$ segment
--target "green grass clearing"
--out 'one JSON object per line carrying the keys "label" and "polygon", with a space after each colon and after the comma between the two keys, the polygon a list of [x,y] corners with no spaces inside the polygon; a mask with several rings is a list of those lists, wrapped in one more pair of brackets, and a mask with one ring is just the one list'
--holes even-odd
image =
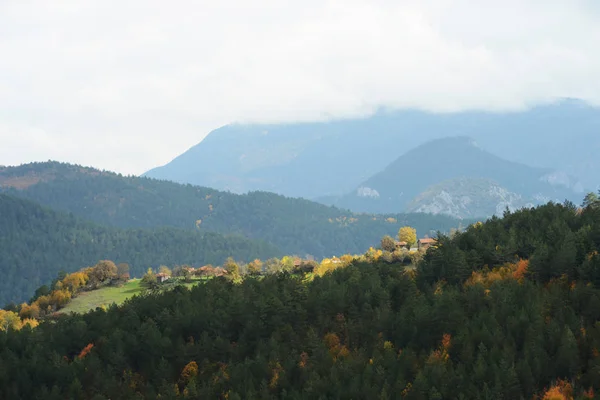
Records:
{"label": "green grass clearing", "polygon": [[127,299],[132,297],[137,294],[141,293],[143,289],[140,284],[142,280],[138,279],[132,279],[121,287],[105,287],[95,290],[80,293],[64,308],[59,311],[62,313],[68,313],[72,312],[79,313],[84,313],[90,310],[93,310],[104,305],[111,305],[112,303],[121,304]]}
{"label": "green grass clearing", "polygon": [[[119,305],[129,298],[141,293],[145,290],[141,285],[141,279],[132,279],[121,287],[113,287],[115,286],[104,287],[99,289],[80,293],[65,307],[58,311],[62,313],[84,313],[102,306],[108,306],[114,303]],[[180,283],[189,288],[207,280],[207,278],[194,278],[192,282]]]}

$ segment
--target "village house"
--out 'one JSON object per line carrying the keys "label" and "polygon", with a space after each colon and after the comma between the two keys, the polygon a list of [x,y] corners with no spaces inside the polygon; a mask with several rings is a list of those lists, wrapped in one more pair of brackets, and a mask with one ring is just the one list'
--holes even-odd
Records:
{"label": "village house", "polygon": [[402,248],[408,249],[408,243],[405,241],[396,241],[395,243],[396,249],[404,249]]}
{"label": "village house", "polygon": [[160,273],[156,274],[157,283],[162,283],[170,278],[170,277],[168,274],[164,273]]}
{"label": "village house", "polygon": [[429,247],[433,245],[437,242],[435,239],[429,238],[423,238],[418,240],[418,249],[423,251],[428,249]]}

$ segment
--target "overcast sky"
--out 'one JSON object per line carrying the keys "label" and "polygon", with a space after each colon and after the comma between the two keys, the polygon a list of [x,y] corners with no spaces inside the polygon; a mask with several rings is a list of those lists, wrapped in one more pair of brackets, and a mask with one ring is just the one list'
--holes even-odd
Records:
{"label": "overcast sky", "polygon": [[0,0],[0,166],[56,159],[135,175],[167,162],[201,140],[211,130],[233,121],[293,121],[366,115],[381,105],[394,108],[413,107],[443,112],[471,109],[511,110],[564,97],[575,97],[600,105],[600,3],[596,0],[406,0],[311,0],[291,1],[275,0],[163,1],[141,0]]}

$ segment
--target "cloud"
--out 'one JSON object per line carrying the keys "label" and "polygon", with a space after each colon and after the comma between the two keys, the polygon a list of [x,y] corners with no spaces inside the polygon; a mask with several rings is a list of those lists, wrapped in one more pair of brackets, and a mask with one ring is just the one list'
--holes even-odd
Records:
{"label": "cloud", "polygon": [[211,129],[233,121],[267,122],[311,120],[365,115],[382,106],[393,108],[414,107],[443,113],[467,109],[514,110],[564,97],[577,97],[599,106],[600,98],[600,9],[593,0],[506,0],[502,2],[455,0],[402,1],[380,0],[311,0],[284,2],[271,0],[206,2],[188,1],[173,2],[130,0],[63,1],[5,0],[0,5],[0,165],[52,158],[136,174],[168,161],[203,138]]}

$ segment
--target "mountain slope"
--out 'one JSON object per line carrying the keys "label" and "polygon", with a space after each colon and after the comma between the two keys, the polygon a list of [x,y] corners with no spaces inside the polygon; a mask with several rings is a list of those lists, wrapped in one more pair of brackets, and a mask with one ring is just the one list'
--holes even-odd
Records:
{"label": "mountain slope", "polygon": [[[536,168],[504,160],[481,149],[472,139],[465,137],[455,137],[435,140],[420,146],[400,157],[383,170],[362,183],[356,190],[337,201],[335,205],[365,212],[397,212],[408,209],[434,211],[436,207],[426,207],[422,209],[411,205],[411,202],[419,203],[427,200],[426,191],[431,197],[440,194],[440,188],[432,189],[431,187],[445,181],[462,178],[461,184],[451,185],[455,197],[467,197],[472,201],[481,202],[481,198],[486,196],[495,190],[499,196],[488,197],[488,203],[482,210],[494,210],[494,212],[481,215],[474,215],[467,209],[451,215],[458,217],[483,217],[493,215],[497,207],[493,199],[503,202],[501,192],[511,193],[516,201],[514,208],[530,203],[535,204],[552,200],[563,201],[567,198],[577,200],[582,196],[562,184],[552,184],[554,175],[551,170]],[[487,180],[485,187],[479,187],[482,179]]]}
{"label": "mountain slope", "polygon": [[600,179],[595,171],[600,170],[600,159],[596,156],[600,150],[600,110],[574,100],[565,100],[557,103],[535,107],[525,111],[501,113],[471,112],[440,114],[410,110],[377,113],[369,118],[332,121],[318,123],[229,125],[213,131],[202,141],[166,165],[146,172],[146,176],[240,192],[266,190],[285,195],[313,199],[319,197],[344,195],[408,151],[431,140],[459,135],[472,137],[484,148],[496,155],[514,162],[561,171],[576,178],[576,182],[569,182],[573,186],[580,181],[584,187],[592,189],[600,185]]}
{"label": "mountain slope", "polygon": [[205,188],[146,178],[120,176],[109,172],[60,163],[39,163],[0,169],[0,189],[21,197],[25,197],[58,210],[70,212],[80,217],[104,224],[126,228],[166,226],[226,234],[239,234],[249,238],[267,240],[287,254],[312,255],[318,258],[347,253],[362,253],[369,247],[377,244],[383,235],[396,235],[400,226],[407,225],[415,227],[420,235],[429,234],[438,230],[447,231],[459,225],[459,221],[448,217],[419,214],[386,215],[382,216],[360,215],[305,200],[289,198],[265,192],[255,192],[244,195],[237,195]]}
{"label": "mountain slope", "polygon": [[57,212],[40,206],[30,201],[0,193],[0,296],[0,304],[23,301],[31,296],[36,288],[51,281],[61,269],[70,272],[106,259],[128,263],[132,276],[141,276],[148,267],[157,267],[161,265],[221,263],[229,256],[248,261],[255,258],[264,258],[283,255],[273,245],[240,237],[227,237],[213,233],[203,233],[171,228],[161,228],[150,230],[109,228],[82,221],[71,215]]}
{"label": "mountain slope", "polygon": [[10,324],[18,328],[17,317],[0,326],[0,399],[261,399],[455,399],[593,399],[600,390],[598,355],[600,307],[600,210],[550,204],[531,210],[525,210],[470,227],[465,233],[439,238],[438,246],[430,248],[414,272],[404,273],[404,266],[366,256],[317,279],[302,279],[286,274],[244,279],[240,284],[217,278],[189,290],[181,287],[158,294],[137,297],[119,306],[77,315],[63,315],[34,329],[6,329]]}
{"label": "mountain slope", "polygon": [[455,178],[431,186],[417,196],[407,205],[407,209],[413,212],[420,212],[450,215],[469,218],[479,218],[483,216],[501,215],[507,208],[512,211],[520,208],[533,206],[533,202],[527,202],[521,195],[507,190],[499,185],[493,180],[481,178]]}

